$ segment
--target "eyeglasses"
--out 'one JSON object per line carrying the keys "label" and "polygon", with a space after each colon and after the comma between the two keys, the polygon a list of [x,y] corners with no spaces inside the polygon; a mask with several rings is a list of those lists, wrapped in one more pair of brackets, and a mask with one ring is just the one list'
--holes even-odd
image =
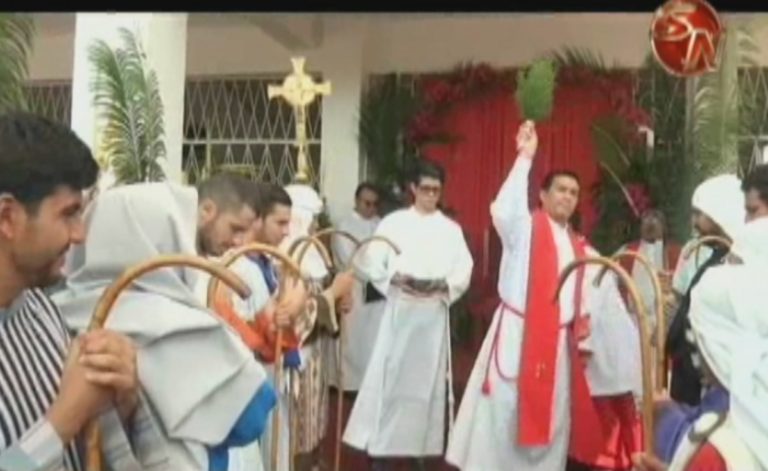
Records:
{"label": "eyeglasses", "polygon": [[439,186],[423,185],[419,185],[417,188],[419,192],[426,194],[440,195],[442,188]]}

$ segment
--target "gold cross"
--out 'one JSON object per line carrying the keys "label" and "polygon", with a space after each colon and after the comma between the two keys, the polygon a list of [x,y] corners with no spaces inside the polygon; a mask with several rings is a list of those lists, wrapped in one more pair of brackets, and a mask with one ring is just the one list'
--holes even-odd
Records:
{"label": "gold cross", "polygon": [[269,85],[267,90],[268,98],[281,97],[292,106],[296,121],[296,145],[298,149],[298,167],[296,177],[297,182],[308,182],[310,178],[307,158],[306,109],[315,99],[317,95],[327,96],[331,94],[331,83],[327,81],[320,83],[315,83],[311,77],[304,71],[305,57],[291,58],[293,70],[284,80],[281,86]]}

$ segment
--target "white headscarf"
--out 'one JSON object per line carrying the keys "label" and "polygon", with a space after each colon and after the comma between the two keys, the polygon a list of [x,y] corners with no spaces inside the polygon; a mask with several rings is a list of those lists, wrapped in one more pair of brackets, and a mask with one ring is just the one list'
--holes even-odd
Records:
{"label": "white headscarf", "polygon": [[[189,441],[210,445],[222,442],[266,378],[266,373],[239,338],[214,315],[200,304],[193,293],[196,271],[184,268],[169,268],[147,273],[121,294],[106,323],[106,328],[123,333],[136,341],[138,352],[138,374],[144,392],[169,437],[184,441],[187,447],[193,446]],[[71,272],[65,289],[53,297],[69,325],[80,332],[84,330],[104,289],[128,267],[161,254],[195,254],[197,198],[195,189],[167,183],[150,183],[118,187],[101,193],[92,208],[85,244],[73,248]],[[195,444],[193,455],[200,457],[199,445]]]}
{"label": "white headscarf", "polygon": [[730,393],[730,414],[737,432],[764,468],[768,468],[768,305],[765,294],[768,275],[768,220],[758,220],[747,225],[735,236],[734,247],[744,264],[725,265],[708,270],[693,291],[691,299],[690,318],[699,351],[716,377]]}
{"label": "white headscarf", "polygon": [[744,224],[746,216],[744,205],[744,197],[741,188],[741,181],[734,175],[727,174],[710,178],[701,183],[694,192],[691,205],[707,215],[724,230],[728,236],[733,237]]}
{"label": "white headscarf", "polygon": [[[308,235],[310,227],[314,219],[322,212],[323,202],[319,195],[312,187],[302,184],[294,184],[284,187],[292,200],[291,219],[288,235],[281,244],[282,250],[287,250],[296,239]],[[315,280],[320,280],[329,274],[321,256],[316,247],[310,246],[302,261],[301,268],[304,274]]]}

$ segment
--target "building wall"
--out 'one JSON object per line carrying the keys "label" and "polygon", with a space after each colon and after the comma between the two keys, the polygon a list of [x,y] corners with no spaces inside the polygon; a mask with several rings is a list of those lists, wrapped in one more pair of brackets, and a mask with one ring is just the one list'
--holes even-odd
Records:
{"label": "building wall", "polygon": [[[651,17],[650,13],[523,14],[338,14],[323,16],[326,23],[324,43],[321,47],[307,51],[290,51],[242,15],[189,14],[186,71],[188,77],[287,73],[290,69],[289,56],[299,54],[306,56],[309,70],[321,73],[334,84],[333,94],[324,101],[322,141],[322,183],[334,216],[344,213],[351,207],[352,191],[357,183],[360,168],[356,126],[356,116],[364,79],[368,74],[392,72],[422,72],[448,69],[463,61],[485,61],[497,66],[519,65],[567,45],[600,53],[608,64],[617,63],[628,68],[641,65],[649,50],[648,30]],[[74,48],[74,14],[39,14],[38,32],[29,71],[33,80],[71,80]],[[761,28],[757,44],[768,44],[768,28]],[[767,14],[750,14],[748,19],[767,24]],[[761,51],[760,63],[768,66],[768,46]]]}

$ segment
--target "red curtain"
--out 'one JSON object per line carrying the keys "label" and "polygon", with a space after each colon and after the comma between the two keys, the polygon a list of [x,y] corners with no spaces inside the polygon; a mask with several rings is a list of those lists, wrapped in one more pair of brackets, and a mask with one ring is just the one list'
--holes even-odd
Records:
{"label": "red curtain", "polygon": [[[427,156],[444,165],[448,177],[444,199],[446,206],[455,212],[455,217],[464,228],[475,263],[470,301],[478,314],[486,314],[493,309],[498,301],[496,286],[501,255],[500,242],[490,219],[489,206],[507,175],[516,157],[515,136],[521,120],[515,101],[510,93],[498,93],[457,105],[443,120],[444,129],[459,137],[459,141],[446,145],[435,145],[427,149]],[[579,208],[582,232],[588,235],[596,223],[596,211],[591,192],[599,177],[598,167],[594,158],[590,126],[595,118],[610,111],[612,106],[606,94],[592,87],[573,85],[559,85],[551,119],[537,125],[539,146],[532,170],[529,199],[532,207],[538,203],[538,189],[546,173],[553,169],[567,169],[576,172],[581,181],[582,190]]]}

